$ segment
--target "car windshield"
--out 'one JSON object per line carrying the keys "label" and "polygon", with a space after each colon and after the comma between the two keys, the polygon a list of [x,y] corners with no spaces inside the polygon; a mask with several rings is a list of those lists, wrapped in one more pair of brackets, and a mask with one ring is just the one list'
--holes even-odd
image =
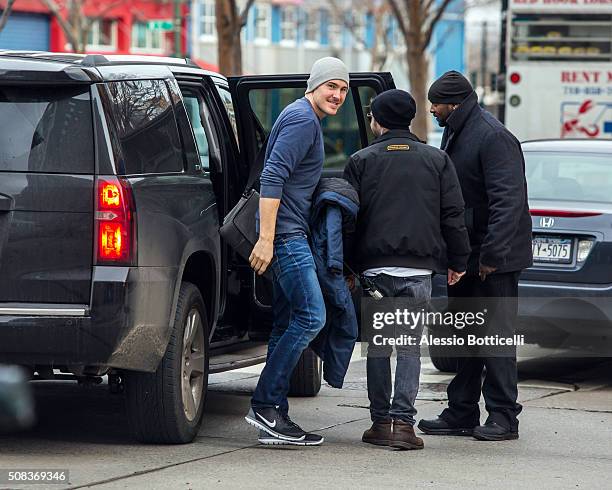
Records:
{"label": "car windshield", "polygon": [[530,199],[547,199],[564,201],[597,202],[612,203],[612,155],[604,154],[569,152],[533,152],[525,151],[526,171],[528,186],[528,194]]}

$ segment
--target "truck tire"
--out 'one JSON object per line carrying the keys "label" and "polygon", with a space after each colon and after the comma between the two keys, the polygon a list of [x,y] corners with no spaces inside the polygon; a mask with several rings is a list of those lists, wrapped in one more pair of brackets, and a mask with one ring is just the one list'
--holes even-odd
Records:
{"label": "truck tire", "polygon": [[166,352],[155,373],[125,372],[126,407],[129,423],[134,437],[139,441],[147,443],[178,444],[191,442],[197,434],[201,425],[204,405],[207,391],[209,362],[208,347],[208,321],[205,306],[200,292],[196,286],[187,282],[182,282],[180,289],[175,318]]}
{"label": "truck tire", "polygon": [[289,396],[310,397],[316,396],[320,390],[322,379],[322,360],[316,355],[312,349],[307,348],[302,354],[291,376],[290,383]]}

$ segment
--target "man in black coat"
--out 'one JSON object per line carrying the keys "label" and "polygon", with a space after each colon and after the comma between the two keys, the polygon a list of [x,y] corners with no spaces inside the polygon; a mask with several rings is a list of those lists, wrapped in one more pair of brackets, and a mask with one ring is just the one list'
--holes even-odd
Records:
{"label": "man in black coat", "polygon": [[[486,319],[486,333],[512,338],[517,311],[518,282],[520,271],[532,265],[531,234],[531,220],[528,208],[524,161],[519,141],[496,119],[478,105],[477,96],[468,80],[455,70],[446,73],[432,84],[428,97],[432,104],[431,112],[444,129],[441,148],[449,154],[456,168],[466,206],[465,216],[472,249],[466,274],[461,283],[448,288],[449,299],[464,298],[477,298],[482,310],[489,310]],[[517,402],[518,391],[517,385],[516,346],[497,351],[492,347],[468,357],[458,357],[458,373],[448,387],[449,405],[436,420],[421,420],[418,427],[427,434],[450,435],[462,435],[471,434],[479,440],[501,440],[518,438],[518,415],[522,408]],[[480,425],[479,403],[481,388],[489,415],[484,425]],[[486,376],[482,385],[482,374],[486,366]]]}
{"label": "man in black coat", "polygon": [[[355,234],[349,262],[372,283],[384,297],[404,297],[403,303],[416,312],[425,308],[431,296],[431,271],[445,272],[449,284],[456,284],[464,274],[470,251],[464,216],[464,204],[454,166],[445,152],[421,142],[410,132],[409,127],[416,111],[415,101],[407,91],[389,90],[375,97],[371,105],[370,126],[376,138],[370,146],[352,155],[344,171],[344,176],[358,192],[360,203]],[[372,427],[363,434],[362,441],[378,445],[388,445],[402,449],[422,449],[423,441],[414,434],[415,402],[419,386],[420,358],[419,344],[396,346],[397,362],[392,400],[390,357],[394,347],[371,340],[367,353],[367,381]],[[399,331],[416,340],[420,339],[423,326],[420,322],[409,331],[399,329],[393,333],[397,339]]]}

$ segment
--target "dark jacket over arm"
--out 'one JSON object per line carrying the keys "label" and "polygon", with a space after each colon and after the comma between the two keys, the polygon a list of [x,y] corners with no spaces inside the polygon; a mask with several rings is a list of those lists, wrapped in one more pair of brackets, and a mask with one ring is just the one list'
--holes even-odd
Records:
{"label": "dark jacket over arm", "polygon": [[512,240],[516,233],[524,208],[527,199],[524,172],[522,164],[523,160],[521,149],[509,133],[505,131],[496,131],[490,133],[484,138],[480,153],[480,158],[483,170],[485,187],[488,199],[489,215],[487,231],[481,246],[480,262],[486,265],[497,265],[506,263],[511,250]]}
{"label": "dark jacket over arm", "polygon": [[343,229],[351,228],[356,218],[359,206],[358,194],[345,180],[336,178],[322,178],[314,194],[311,224],[312,250],[318,277],[326,306],[327,315],[325,327],[311,343],[311,347],[323,361],[323,377],[332,387],[341,388],[347,371],[358,334],[358,326],[355,308],[343,275]]}
{"label": "dark jacket over arm", "polygon": [[458,272],[462,272],[466,270],[470,249],[464,215],[464,203],[459,182],[456,173],[454,166],[449,157],[445,154],[445,163],[441,170],[440,179],[441,190],[440,199],[440,210],[441,230],[443,238],[446,243],[447,249],[448,268]]}

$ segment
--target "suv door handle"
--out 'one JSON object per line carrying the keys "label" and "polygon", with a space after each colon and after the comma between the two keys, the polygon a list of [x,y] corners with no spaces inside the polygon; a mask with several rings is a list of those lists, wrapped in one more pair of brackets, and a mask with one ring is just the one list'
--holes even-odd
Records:
{"label": "suv door handle", "polygon": [[0,194],[0,212],[9,212],[13,210],[13,207],[14,201],[12,197],[6,195]]}

